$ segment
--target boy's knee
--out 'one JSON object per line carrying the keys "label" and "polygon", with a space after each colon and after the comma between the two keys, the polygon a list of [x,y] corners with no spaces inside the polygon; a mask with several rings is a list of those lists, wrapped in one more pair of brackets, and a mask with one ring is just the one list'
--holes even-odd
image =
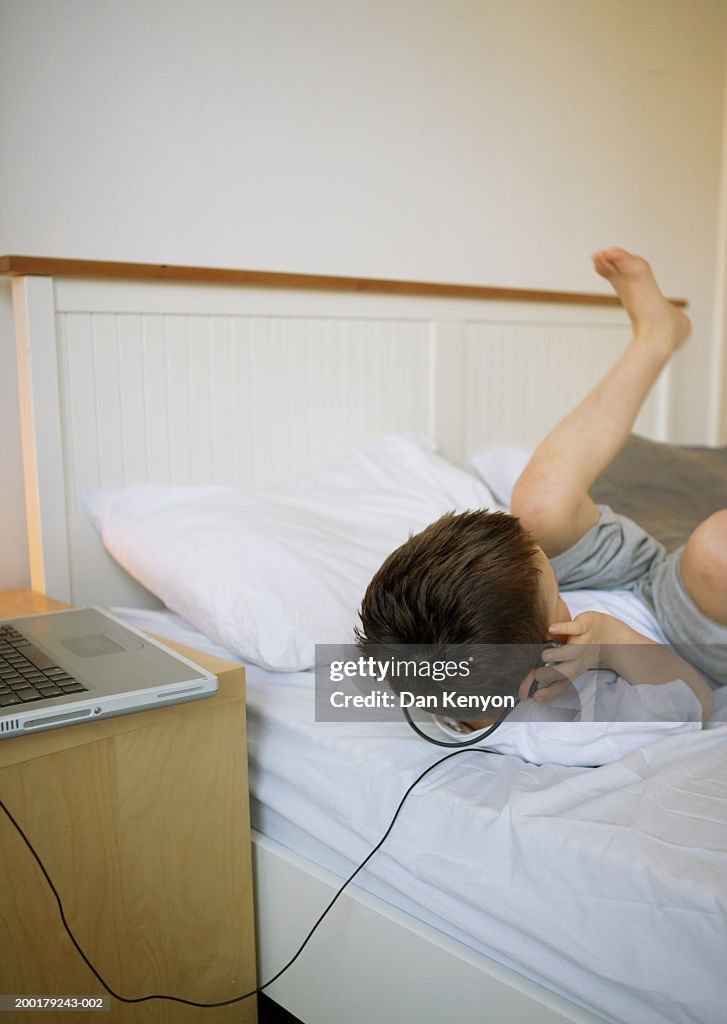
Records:
{"label": "boy's knee", "polygon": [[699,525],[690,536],[681,558],[681,566],[686,582],[691,577],[712,588],[727,593],[727,508],[715,513]]}

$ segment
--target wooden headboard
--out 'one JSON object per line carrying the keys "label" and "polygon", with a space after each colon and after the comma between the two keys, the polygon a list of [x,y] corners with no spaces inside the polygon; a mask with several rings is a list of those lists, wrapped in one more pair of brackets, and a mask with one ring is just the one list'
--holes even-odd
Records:
{"label": "wooden headboard", "polygon": [[[446,285],[179,268],[4,257],[0,270],[12,274],[21,403],[21,421],[33,588],[75,603],[155,605],[156,601],[109,558],[83,509],[82,492],[143,482],[228,484],[249,487],[279,484],[312,471],[371,438],[390,431],[422,431],[434,437],[445,455],[462,465],[475,452],[496,444],[534,445],[614,360],[629,339],[628,322],[620,307],[608,297]],[[645,436],[668,441],[669,375],[665,372],[635,426]]]}

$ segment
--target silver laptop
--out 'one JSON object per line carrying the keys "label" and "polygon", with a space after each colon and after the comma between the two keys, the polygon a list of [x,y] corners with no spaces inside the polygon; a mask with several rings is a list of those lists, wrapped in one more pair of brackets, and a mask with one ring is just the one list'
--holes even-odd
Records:
{"label": "silver laptop", "polygon": [[217,692],[217,677],[99,609],[81,608],[0,621],[0,739],[38,731],[206,697]]}

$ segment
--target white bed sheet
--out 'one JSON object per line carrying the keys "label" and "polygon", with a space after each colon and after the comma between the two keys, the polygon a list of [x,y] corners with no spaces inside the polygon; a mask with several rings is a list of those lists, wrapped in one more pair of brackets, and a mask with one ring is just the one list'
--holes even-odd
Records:
{"label": "white bed sheet", "polygon": [[[727,990],[724,968],[727,924],[727,690],[723,688],[709,730],[666,738],[599,769],[530,765],[515,757],[468,752],[432,772],[412,793],[388,841],[356,882],[463,942],[609,1020],[634,1024],[716,1024],[724,1019]],[[314,723],[312,673],[279,674],[247,666],[250,785],[256,828],[343,876],[379,841],[405,789],[420,771],[443,755],[414,736],[403,723]],[[132,625],[226,657],[231,656],[171,613],[113,609]]]}

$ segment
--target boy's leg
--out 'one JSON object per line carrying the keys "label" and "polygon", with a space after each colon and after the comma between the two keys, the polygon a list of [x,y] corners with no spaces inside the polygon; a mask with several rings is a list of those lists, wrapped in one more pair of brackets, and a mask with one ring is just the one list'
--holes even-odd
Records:
{"label": "boy's leg", "polygon": [[570,548],[598,519],[598,511],[588,495],[589,488],[621,449],[628,437],[642,403],[659,374],[679,344],[687,338],[691,327],[690,320],[662,296],[647,261],[619,249],[610,249],[594,255],[595,270],[611,282],[631,320],[633,335],[630,345],[594,390],[554,428],[539,446],[515,486],[512,498],[512,510],[550,558]]}
{"label": "boy's leg", "polygon": [[727,625],[727,508],[716,512],[697,527],[691,535],[681,554],[680,569],[684,585],[698,607],[707,617],[720,624]]}

